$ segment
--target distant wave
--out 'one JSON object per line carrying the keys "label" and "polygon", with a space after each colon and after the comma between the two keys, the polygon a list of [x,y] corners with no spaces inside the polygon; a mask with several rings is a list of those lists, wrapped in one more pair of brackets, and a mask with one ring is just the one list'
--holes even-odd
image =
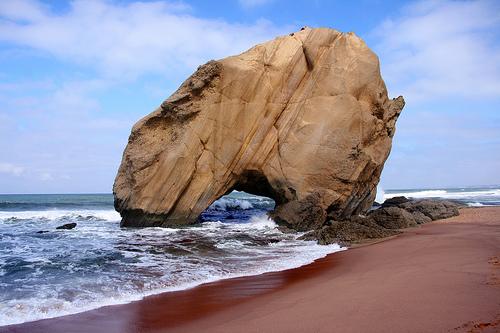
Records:
{"label": "distant wave", "polygon": [[31,210],[25,211],[0,211],[0,220],[6,221],[25,220],[35,219],[48,221],[71,220],[89,220],[112,221],[120,221],[120,214],[114,210],[63,210],[55,209],[53,210],[41,210],[35,211]]}
{"label": "distant wave", "polygon": [[253,204],[250,201],[246,200],[227,198],[222,198],[217,200],[208,208],[215,210],[222,210],[222,211],[238,209],[246,210],[254,208]]}
{"label": "distant wave", "polygon": [[480,197],[492,197],[490,198],[500,197],[500,189],[482,189],[478,190],[466,189],[460,191],[456,189],[452,190],[437,189],[435,190],[425,190],[411,191],[384,193],[384,199],[388,199],[393,197],[402,196],[413,198],[434,198],[457,199],[468,199]]}
{"label": "distant wave", "polygon": [[479,202],[471,202],[467,204],[468,206],[473,207],[481,207],[485,206],[485,205]]}
{"label": "distant wave", "polygon": [[69,202],[65,203],[43,202],[30,202],[8,201],[0,201],[0,210],[29,210],[52,209],[73,209],[93,207],[98,208],[106,208],[112,205],[105,203],[100,202],[88,203],[75,203]]}

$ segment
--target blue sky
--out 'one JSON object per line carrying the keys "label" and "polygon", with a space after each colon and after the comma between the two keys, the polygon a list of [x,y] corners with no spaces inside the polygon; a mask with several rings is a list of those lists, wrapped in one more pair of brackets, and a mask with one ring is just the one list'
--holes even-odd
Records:
{"label": "blue sky", "polygon": [[405,95],[407,104],[399,120],[391,154],[384,170],[381,183],[384,189],[500,184],[500,12],[500,1],[313,1],[257,0],[223,1],[73,1],[9,0],[0,3],[0,193],[43,193],[110,192],[112,185],[131,126],[140,118],[150,112],[175,90],[186,77],[204,62],[242,52],[256,43],[298,30],[303,26],[330,27],[346,32],[354,30],[380,57],[382,72],[391,96]]}

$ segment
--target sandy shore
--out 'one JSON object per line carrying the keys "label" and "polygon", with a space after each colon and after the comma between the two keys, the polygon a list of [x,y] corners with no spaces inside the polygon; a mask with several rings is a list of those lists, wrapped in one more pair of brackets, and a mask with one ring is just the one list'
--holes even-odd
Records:
{"label": "sandy shore", "polygon": [[312,264],[297,269],[211,283],[188,290],[149,297],[139,302],[107,307],[79,314],[0,328],[1,332],[245,332],[500,332],[500,208],[463,209],[458,217],[427,224],[421,227],[409,229],[402,235],[379,243],[359,247],[333,254]]}

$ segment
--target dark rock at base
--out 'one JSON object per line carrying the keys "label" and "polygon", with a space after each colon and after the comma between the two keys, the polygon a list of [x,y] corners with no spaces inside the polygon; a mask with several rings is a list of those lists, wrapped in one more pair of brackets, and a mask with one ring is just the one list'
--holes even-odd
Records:
{"label": "dark rock at base", "polygon": [[374,201],[372,205],[372,207],[379,207],[383,204],[381,204],[376,201]]}
{"label": "dark rock at base", "polygon": [[69,223],[56,227],[56,229],[60,229],[69,230],[75,228],[77,225],[77,223]]}
{"label": "dark rock at base", "polygon": [[297,231],[288,227],[284,225],[279,225],[278,224],[277,229],[280,231],[285,234],[287,234],[296,233]]}
{"label": "dark rock at base", "polygon": [[186,238],[182,239],[176,242],[178,244],[189,244],[194,242],[194,239],[189,238]]}
{"label": "dark rock at base", "polygon": [[321,227],[326,219],[327,215],[326,211],[321,207],[320,196],[316,193],[308,195],[303,201],[294,200],[282,205],[269,214],[272,219],[277,223],[299,231],[307,231]]}
{"label": "dark rock at base", "polygon": [[412,214],[404,209],[395,206],[391,206],[387,207],[382,206],[382,207],[369,213],[368,217],[374,220],[376,224],[377,224],[387,229],[398,229],[405,228],[417,225],[415,219]]}
{"label": "dark rock at base", "polygon": [[360,224],[370,228],[376,229],[380,229],[384,227],[382,227],[376,223],[374,219],[363,215],[356,215],[358,216],[353,216],[348,220],[354,223]]}
{"label": "dark rock at base", "polygon": [[349,217],[349,220],[339,222],[332,220],[327,221],[325,225],[300,237],[300,239],[307,240],[317,240],[319,244],[325,245],[326,244],[337,243],[344,246],[354,242],[358,242],[367,239],[373,239],[391,236],[400,232],[398,229],[402,229],[437,220],[459,215],[458,209],[460,205],[448,201],[431,199],[415,200],[409,200],[404,197],[396,197],[387,200],[379,207],[369,212],[367,216],[358,215]]}
{"label": "dark rock at base", "polygon": [[427,223],[432,221],[432,219],[424,214],[420,211],[416,210],[410,212],[415,220],[416,223],[418,224],[422,224]]}
{"label": "dark rock at base", "polygon": [[449,201],[441,200],[423,199],[421,200],[409,201],[398,206],[406,210],[414,215],[418,216],[423,219],[423,216],[427,217],[427,219],[436,220],[443,219],[459,215],[458,205]]}
{"label": "dark rock at base", "polygon": [[382,205],[383,207],[398,206],[411,200],[403,196],[398,196],[396,197],[390,198],[384,201],[384,202]]}
{"label": "dark rock at base", "polygon": [[398,233],[398,231],[386,229],[374,223],[371,219],[365,217],[357,216],[353,220],[343,221],[329,221],[329,225],[325,226],[321,229],[310,232],[300,237],[299,239],[308,240],[317,240],[319,244],[324,245],[335,243],[346,246],[352,243],[367,239],[374,239],[388,237]]}

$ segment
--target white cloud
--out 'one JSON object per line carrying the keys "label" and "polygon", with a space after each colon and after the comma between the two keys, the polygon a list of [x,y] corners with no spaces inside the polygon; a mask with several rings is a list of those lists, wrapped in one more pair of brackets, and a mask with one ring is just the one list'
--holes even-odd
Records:
{"label": "white cloud", "polygon": [[406,7],[397,18],[387,20],[374,31],[374,36],[381,38],[376,48],[381,59],[382,71],[391,91],[403,94],[410,101],[439,99],[445,97],[463,97],[467,98],[500,97],[500,45],[498,44],[500,27],[500,1],[420,1]]}
{"label": "white cloud", "polygon": [[4,173],[16,176],[20,176],[24,171],[25,170],[24,167],[23,167],[9,163],[6,163],[0,162],[0,173]]}
{"label": "white cloud", "polygon": [[43,181],[50,181],[54,179],[51,173],[47,172],[44,172],[40,174],[40,179]]}
{"label": "white cloud", "polygon": [[0,12],[2,16],[9,19],[20,20],[38,20],[44,17],[44,10],[43,5],[35,0],[15,0],[13,1],[0,1]]}
{"label": "white cloud", "polygon": [[135,76],[147,73],[174,72],[180,67],[191,69],[211,59],[223,57],[243,51],[257,42],[261,42],[281,33],[285,33],[285,29],[276,27],[266,20],[260,20],[252,24],[227,23],[221,20],[199,18],[191,15],[188,7],[178,3],[171,3],[163,1],[151,2],[114,3],[101,0],[90,1],[78,0],[71,2],[69,10],[57,13],[38,1],[24,1],[2,2],[0,12],[0,40],[40,50],[66,61],[96,68],[103,74],[114,77]]}
{"label": "white cloud", "polygon": [[240,5],[245,8],[251,8],[264,5],[269,3],[273,1],[274,0],[239,0]]}

